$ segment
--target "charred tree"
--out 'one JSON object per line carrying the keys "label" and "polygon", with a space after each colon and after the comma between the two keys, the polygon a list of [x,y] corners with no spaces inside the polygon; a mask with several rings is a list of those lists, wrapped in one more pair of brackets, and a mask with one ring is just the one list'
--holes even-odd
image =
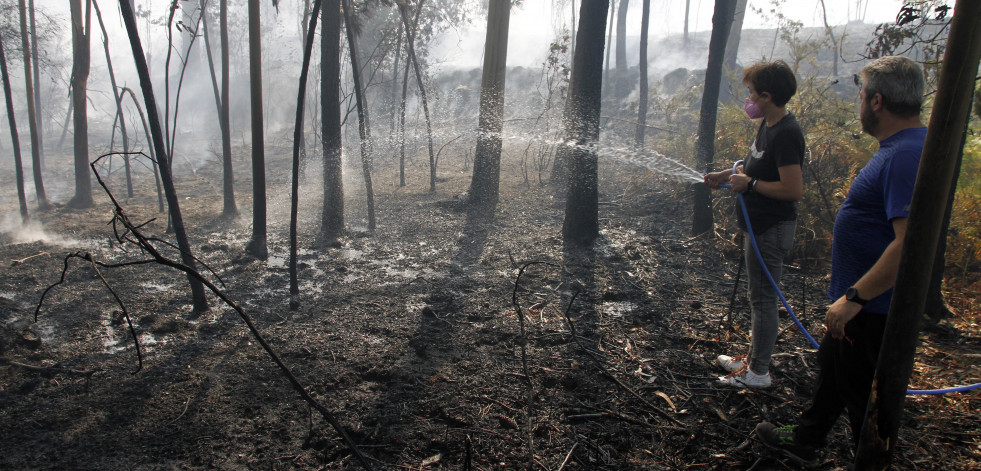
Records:
{"label": "charred tree", "polygon": [[82,0],[69,0],[72,22],[73,67],[71,83],[73,107],[75,194],[68,204],[72,208],[83,209],[93,206],[91,179],[89,173],[88,149],[87,108],[87,83],[90,66],[90,47],[91,3],[86,0],[86,10],[83,17]]}
{"label": "charred tree", "polygon": [[19,206],[22,222],[27,222],[29,215],[26,199],[23,168],[21,152],[14,110],[14,106],[5,54],[3,47],[2,35],[0,35],[0,75],[2,75],[3,87],[14,158],[16,184],[18,195]]}
{"label": "charred tree", "polygon": [[649,90],[647,69],[648,63],[647,53],[648,49],[648,35],[650,11],[650,0],[642,0],[641,36],[640,37],[639,69],[640,75],[638,105],[638,124],[636,128],[636,144],[638,148],[642,149],[644,145],[648,106],[648,96]]}
{"label": "charred tree", "polygon": [[[299,79],[296,116],[295,121],[293,141],[293,149],[290,224],[290,255],[289,264],[290,286],[290,294],[294,296],[299,294],[297,266],[297,238],[300,158],[301,146],[303,139],[305,94],[310,60],[311,56],[321,0],[315,0],[306,39],[304,46],[303,62]],[[298,308],[298,302],[294,301],[290,303],[291,308]]]}
{"label": "charred tree", "polygon": [[370,124],[365,89],[361,73],[361,63],[351,4],[350,0],[341,0],[345,24],[345,29],[348,41],[358,119],[358,124],[363,177],[365,184],[368,219],[368,232],[374,232],[375,226],[374,198],[371,177],[371,143]]}
{"label": "charred tree", "polygon": [[738,56],[739,45],[741,41],[741,33],[746,11],[748,0],[736,0],[732,23],[726,44],[725,55],[723,62],[724,66],[723,73],[723,85],[720,91],[720,101],[724,103],[738,103],[739,95],[742,89],[741,84],[738,82],[739,78],[735,81],[729,81],[729,74],[734,73],[739,67],[737,62]]}
{"label": "charred tree", "polygon": [[[221,158],[223,169],[223,209],[222,216],[226,218],[234,217],[237,213],[232,190],[232,181],[225,177],[225,171],[226,157],[224,143],[227,116],[223,112],[222,88],[219,84],[214,61],[209,24],[207,13],[207,0],[200,0],[200,6],[201,12],[200,19],[202,34],[205,44],[205,50],[215,103],[217,116],[222,135],[223,152]],[[230,151],[229,145],[227,164],[231,168]],[[229,169],[227,176],[232,175]],[[228,0],[222,0],[223,3]]]}
{"label": "charred tree", "polygon": [[250,81],[252,161],[253,179],[253,231],[252,236],[245,248],[246,252],[262,261],[268,258],[266,216],[267,211],[266,200],[265,165],[263,126],[262,82],[261,61],[260,0],[249,0],[248,4]]}
{"label": "charred tree", "polygon": [[230,218],[237,215],[238,211],[234,195],[234,178],[232,160],[230,125],[230,84],[229,47],[227,6],[228,0],[220,0],[219,9],[221,58],[222,73],[221,88],[221,106],[219,123],[221,127],[222,141],[223,189],[223,215]]}
{"label": "charred tree", "polygon": [[[33,74],[33,99],[35,103],[35,112],[37,119],[37,132],[39,161],[33,163],[36,168],[34,173],[36,192],[40,195],[44,195],[44,190],[43,183],[41,179],[41,170],[44,164],[43,124],[44,122],[42,118],[41,95],[39,57],[37,42],[35,5],[34,0],[30,0],[29,5],[30,39]],[[46,197],[44,198],[42,210],[50,207]],[[41,200],[39,196],[39,206],[41,206]]]}
{"label": "charred tree", "polygon": [[958,0],[955,5],[934,103],[910,207],[909,220],[895,286],[883,336],[874,379],[855,461],[855,469],[887,469],[891,463],[891,455],[899,442],[898,433],[903,414],[906,392],[913,367],[930,276],[922,269],[933,265],[948,197],[958,156],[961,151],[962,138],[969,114],[981,53],[981,31],[976,26],[981,19],[981,1]]}
{"label": "charred tree", "polygon": [[[405,187],[405,123],[406,107],[408,91],[408,76],[411,65],[411,62],[408,57],[408,48],[406,48],[406,62],[403,73],[402,80],[402,93],[399,108],[399,127],[397,136],[399,151],[400,187]],[[410,31],[414,31],[418,24],[421,11],[421,9],[417,9],[411,28],[404,25],[406,43],[408,40]]]}
{"label": "charred tree", "polygon": [[[701,105],[696,146],[696,160],[700,170],[710,171],[714,156],[715,133],[719,100],[719,95],[723,72],[723,62],[727,38],[732,20],[736,0],[716,0],[713,15],[713,27],[710,40],[708,61]],[[710,189],[705,185],[695,185],[692,234],[697,235],[711,230],[714,224],[711,203]]]}
{"label": "charred tree", "polygon": [[[39,126],[39,116],[37,110],[37,105],[33,65],[27,18],[27,8],[24,0],[19,0],[20,26],[24,68],[25,72],[25,82],[28,106],[28,115],[32,156],[32,164],[34,168],[35,187],[39,209],[43,211],[48,209],[49,205],[41,178],[41,132]],[[17,172],[23,172],[22,168],[19,163]],[[20,184],[24,184],[21,178]]]}
{"label": "charred tree", "polygon": [[159,165],[160,161],[156,157],[155,149],[153,142],[152,134],[147,123],[146,117],[134,92],[129,87],[122,87],[121,92],[129,94],[139,114],[146,139],[148,143],[148,148],[152,162],[151,166],[153,170],[158,199],[158,211],[164,212],[164,200],[159,171]]}
{"label": "charred tree", "polygon": [[572,68],[570,102],[564,118],[567,137],[566,141],[571,145],[568,162],[568,185],[563,232],[564,243],[573,246],[589,246],[599,235],[598,213],[598,163],[595,149],[599,136],[599,122],[601,102],[603,52],[605,44],[604,37],[606,17],[610,0],[583,0],[580,11],[580,24]]}
{"label": "charred tree", "polygon": [[134,197],[129,153],[128,136],[125,118],[122,105],[122,97],[118,86],[116,80],[108,44],[109,38],[101,15],[101,11],[96,0],[91,0],[93,6],[104,38],[103,42],[110,82],[116,106],[116,112],[115,121],[119,121],[121,135],[123,143],[123,156],[124,161],[127,191],[127,197],[131,198]]}
{"label": "charred tree", "polygon": [[629,0],[620,0],[617,14],[616,33],[615,70],[615,74],[614,93],[616,101],[616,109],[619,109],[631,91],[631,82],[628,71],[626,49],[626,34],[627,16],[629,5]]}
{"label": "charred tree", "polygon": [[691,0],[685,0],[685,11],[684,15],[683,36],[683,47],[686,52],[690,47],[689,30],[689,26],[690,6]]}
{"label": "charred tree", "polygon": [[[428,145],[430,165],[430,192],[435,193],[436,175],[436,164],[433,146],[433,140],[432,125],[428,105],[428,101],[421,70],[415,50],[414,45],[414,30],[409,27],[408,8],[405,0],[396,0],[402,21],[407,31],[406,38],[406,45],[419,88],[427,129]],[[423,0],[420,0],[417,6],[417,12],[422,10]]]}
{"label": "charred tree", "polygon": [[[196,265],[195,259],[192,253],[182,217],[169,163],[159,161],[169,159],[164,147],[164,137],[161,127],[148,67],[139,36],[134,11],[128,0],[119,0],[120,7],[132,50],[149,119],[152,141],[158,161],[157,165],[165,192],[170,216],[183,263],[193,269]],[[188,278],[192,295],[193,312],[198,313],[209,310],[202,282],[189,274]]]}
{"label": "charred tree", "polygon": [[340,31],[341,23],[340,0],[325,0],[321,12],[322,17],[321,50],[321,133],[323,153],[323,201],[320,233],[317,240],[321,246],[334,244],[344,231],[344,208],[342,166],[341,104],[340,91]]}
{"label": "charred tree", "polygon": [[474,167],[469,196],[469,203],[472,214],[481,213],[492,219],[499,198],[500,164],[501,155],[507,55],[510,12],[510,0],[491,0],[489,4],[481,87],[477,142],[474,157]]}
{"label": "charred tree", "polygon": [[[606,48],[605,55],[605,60],[603,82],[603,98],[608,99],[610,95],[610,60],[612,48]],[[612,44],[613,32],[615,23],[614,18],[616,10],[616,2],[611,2],[609,13],[609,20],[607,26],[607,44]]]}

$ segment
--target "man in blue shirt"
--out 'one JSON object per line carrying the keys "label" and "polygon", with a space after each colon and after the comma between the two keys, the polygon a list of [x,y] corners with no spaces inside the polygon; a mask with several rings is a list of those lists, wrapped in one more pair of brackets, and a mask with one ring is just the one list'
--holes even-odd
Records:
{"label": "man in blue shirt", "polygon": [[825,444],[826,436],[842,412],[847,412],[854,445],[858,443],[873,379],[903,245],[912,194],[927,129],[920,118],[924,85],[922,70],[913,60],[891,55],[871,62],[861,70],[860,117],[863,131],[877,139],[881,146],[871,160],[857,175],[835,220],[829,297],[833,302],[827,312],[825,322],[827,331],[818,351],[819,376],[811,406],[803,412],[796,425],[780,427],[764,422],[758,425],[755,433],[763,444],[806,466],[818,464],[817,449]]}

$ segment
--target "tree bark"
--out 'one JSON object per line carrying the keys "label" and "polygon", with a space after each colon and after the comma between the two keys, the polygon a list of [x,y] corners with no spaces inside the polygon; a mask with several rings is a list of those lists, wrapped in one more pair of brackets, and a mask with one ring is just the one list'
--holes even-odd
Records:
{"label": "tree bark", "polygon": [[237,215],[238,211],[234,195],[234,177],[232,161],[230,126],[230,78],[229,49],[227,4],[228,0],[220,0],[219,10],[222,76],[221,85],[221,106],[219,123],[221,127],[222,141],[223,189],[223,215],[230,218]]}
{"label": "tree bark", "polygon": [[610,0],[583,0],[580,11],[580,21],[577,42],[579,46],[575,52],[572,68],[570,106],[566,108],[565,125],[568,141],[573,147],[569,152],[568,188],[563,229],[563,237],[566,245],[583,247],[591,245],[598,236],[598,163],[595,148],[599,138],[599,122],[601,102],[603,52],[605,44],[604,37],[606,17]]}
{"label": "tree bark", "polygon": [[72,79],[73,121],[74,135],[73,139],[74,149],[75,194],[68,204],[71,208],[80,209],[85,209],[93,206],[91,179],[89,174],[87,118],[87,82],[90,66],[90,54],[89,39],[91,12],[91,3],[86,0],[86,11],[83,17],[82,0],[70,0],[70,5],[72,20],[73,66]]}
{"label": "tree bark", "polygon": [[640,43],[639,66],[640,77],[639,86],[638,113],[638,124],[636,128],[636,144],[641,150],[644,146],[647,116],[648,106],[648,96],[649,90],[647,70],[648,34],[650,11],[650,0],[642,0],[642,11]]}
{"label": "tree bark", "polygon": [[981,31],[976,26],[981,20],[981,2],[970,0],[958,0],[955,5],[934,104],[913,194],[904,246],[878,360],[877,366],[855,462],[856,470],[884,469],[890,465],[892,452],[898,443],[898,431],[902,419],[906,392],[913,366],[930,277],[923,267],[932,267],[937,248],[941,226],[957,160],[969,111],[981,53]]}
{"label": "tree bark", "polygon": [[266,198],[265,166],[263,124],[261,50],[260,0],[249,0],[248,5],[249,39],[251,118],[252,165],[253,175],[253,230],[251,239],[245,247],[246,252],[262,261],[268,258],[267,244],[266,215],[267,211]]}
{"label": "tree bark", "polygon": [[685,8],[683,30],[683,47],[686,52],[690,47],[689,28],[690,6],[691,0],[685,0]]}
{"label": "tree bark", "polygon": [[[36,106],[38,102],[35,87],[34,72],[28,30],[27,11],[25,0],[19,0],[19,5],[21,36],[25,74],[25,82],[28,106],[28,114],[32,155],[32,163],[34,167],[35,187],[39,209],[43,211],[48,209],[49,205],[41,178],[40,178],[42,146],[41,141],[41,132],[39,126],[39,117]],[[22,167],[18,166],[18,171],[23,172]]]}
{"label": "tree bark", "polygon": [[127,192],[127,196],[131,199],[134,195],[132,181],[127,130],[122,104],[122,97],[116,82],[114,70],[112,64],[108,41],[108,34],[105,28],[101,12],[96,0],[91,0],[93,6],[104,38],[103,44],[107,63],[107,67],[116,107],[116,115],[115,119],[120,123],[120,129],[123,142],[123,154],[125,169]]}
{"label": "tree bark", "polygon": [[622,101],[626,99],[631,90],[631,83],[627,68],[626,41],[626,29],[629,0],[620,0],[617,17],[616,32],[615,71],[615,83],[614,89],[617,109],[623,105]]}
{"label": "tree bark", "polygon": [[[605,60],[603,82],[603,95],[604,99],[608,99],[610,95],[611,82],[610,73],[610,60],[612,48],[607,47],[605,53]],[[616,2],[611,2],[609,13],[609,19],[607,27],[607,44],[612,44],[614,25],[615,24],[614,17],[616,9]]]}
{"label": "tree bark", "polygon": [[361,74],[361,63],[357,38],[354,31],[352,18],[353,14],[350,0],[342,0],[342,6],[345,22],[345,29],[348,40],[358,117],[358,125],[360,141],[360,152],[362,163],[362,171],[365,184],[368,219],[368,232],[374,232],[376,224],[374,206],[374,198],[371,177],[371,143],[370,124],[365,90]]}
{"label": "tree bark", "polygon": [[153,142],[152,134],[148,125],[146,117],[134,92],[129,87],[122,87],[120,92],[129,94],[140,116],[142,125],[148,144],[148,149],[150,153],[151,167],[153,169],[158,199],[158,211],[164,212],[164,200],[159,171],[159,165],[160,161],[156,157],[155,149]]}
{"label": "tree bark", "polygon": [[[696,146],[696,159],[701,170],[710,171],[714,156],[715,135],[720,89],[723,72],[723,63],[725,48],[736,0],[716,0],[713,15],[713,27],[710,40],[708,60],[700,113]],[[704,185],[695,185],[692,235],[698,235],[711,230],[714,224],[711,203],[710,189]]]}
{"label": "tree bark", "polygon": [[[135,14],[129,0],[118,0],[136,64],[148,116],[154,149],[158,159],[158,168],[167,200],[169,212],[183,263],[195,270],[196,264],[185,229],[171,172],[167,154],[164,148],[165,139],[162,131],[146,59],[144,55],[137,28]],[[192,298],[193,312],[198,313],[208,311],[208,306],[203,284],[193,276],[188,275]]]}
{"label": "tree bark", "polygon": [[[29,0],[29,7],[30,35],[33,73],[33,86],[35,106],[35,111],[37,118],[37,128],[39,156],[39,161],[33,163],[37,168],[34,173],[36,190],[40,188],[39,194],[44,195],[44,190],[43,183],[41,183],[41,170],[44,165],[44,152],[43,135],[44,121],[42,118],[41,93],[38,46],[37,45],[36,20],[34,0]],[[44,206],[39,209],[43,210],[50,207],[45,196]]]}
{"label": "tree bark", "polygon": [[344,208],[342,166],[342,145],[340,101],[340,29],[341,25],[340,0],[325,0],[321,12],[322,17],[321,50],[321,131],[323,154],[323,201],[320,233],[317,242],[322,246],[335,243],[344,232]]}
{"label": "tree bark", "polygon": [[14,106],[5,54],[3,48],[2,34],[0,37],[0,78],[2,78],[4,95],[5,99],[14,158],[16,184],[17,188],[19,205],[22,223],[28,222],[29,214],[26,199],[23,166],[19,138],[14,111]]}
{"label": "tree bark", "polygon": [[481,88],[477,142],[474,157],[474,167],[469,196],[469,203],[474,214],[481,213],[492,219],[499,198],[500,162],[501,156],[507,56],[510,13],[510,0],[490,0],[488,14]]}
{"label": "tree bark", "polygon": [[[409,26],[407,6],[404,0],[397,0],[397,2],[401,17],[407,31],[407,47],[419,88],[421,100],[423,107],[427,130],[430,165],[430,193],[435,193],[436,173],[436,164],[433,143],[432,125],[428,105],[428,101],[421,70],[414,48],[414,32]],[[420,0],[417,8],[421,11],[423,4],[423,0]]]}
{"label": "tree bark", "polygon": [[[290,232],[290,257],[289,262],[290,292],[292,296],[299,295],[297,261],[297,229],[298,221],[299,177],[301,144],[303,140],[305,94],[310,60],[319,12],[321,5],[321,0],[315,0],[310,20],[309,27],[304,29],[308,32],[305,42],[303,60],[299,80],[293,141],[293,151],[291,193]],[[299,303],[294,299],[290,302],[291,309],[296,309]]]}
{"label": "tree bark", "polygon": [[729,75],[738,69],[738,52],[741,39],[741,33],[745,16],[748,0],[736,0],[732,23],[726,44],[723,74],[723,85],[720,91],[720,102],[725,103],[732,103],[739,104],[739,100],[740,96],[738,91],[742,90],[741,84],[738,82],[741,77],[734,82],[729,80]]}

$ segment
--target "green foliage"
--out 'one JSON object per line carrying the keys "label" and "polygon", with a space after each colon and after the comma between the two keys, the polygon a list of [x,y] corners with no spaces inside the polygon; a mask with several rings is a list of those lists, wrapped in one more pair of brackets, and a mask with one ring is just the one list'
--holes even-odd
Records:
{"label": "green foliage", "polygon": [[965,143],[962,165],[953,207],[948,238],[947,258],[948,264],[956,266],[958,271],[953,275],[964,277],[970,272],[981,270],[979,263],[981,259],[981,138],[975,128]]}

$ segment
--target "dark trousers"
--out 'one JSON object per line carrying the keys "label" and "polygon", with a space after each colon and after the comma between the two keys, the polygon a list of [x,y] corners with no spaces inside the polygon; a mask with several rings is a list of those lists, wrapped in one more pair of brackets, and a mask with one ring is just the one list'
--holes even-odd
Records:
{"label": "dark trousers", "polygon": [[873,380],[886,320],[886,315],[861,312],[845,326],[846,339],[834,339],[830,334],[826,334],[820,345],[818,352],[819,373],[817,386],[812,403],[800,417],[794,438],[800,443],[818,447],[823,446],[827,435],[843,411],[847,412],[854,444],[858,444]]}

